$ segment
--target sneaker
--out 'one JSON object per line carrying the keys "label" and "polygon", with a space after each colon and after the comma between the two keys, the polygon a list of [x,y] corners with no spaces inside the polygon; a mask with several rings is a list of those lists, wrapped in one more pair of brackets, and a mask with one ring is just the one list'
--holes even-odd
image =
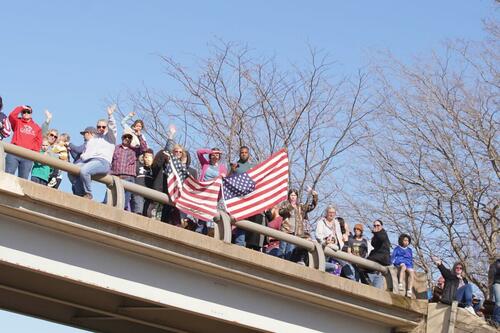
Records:
{"label": "sneaker", "polygon": [[301,261],[297,262],[297,264],[304,266],[306,265],[304,261]]}
{"label": "sneaker", "polygon": [[399,291],[404,291],[404,288],[402,283],[399,283],[398,286]]}
{"label": "sneaker", "polygon": [[476,316],[478,315],[476,313],[472,306],[465,306],[467,307],[463,308],[472,314]]}
{"label": "sneaker", "polygon": [[412,291],[413,290],[409,289],[406,291],[406,296],[411,298],[412,296]]}

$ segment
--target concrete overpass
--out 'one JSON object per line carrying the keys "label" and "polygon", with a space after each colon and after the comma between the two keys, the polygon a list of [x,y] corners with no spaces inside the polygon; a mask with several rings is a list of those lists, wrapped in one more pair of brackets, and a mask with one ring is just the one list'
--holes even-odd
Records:
{"label": "concrete overpass", "polygon": [[[0,172],[0,308],[96,332],[387,332],[450,332],[450,322],[460,322],[459,316],[448,307],[429,310],[427,301],[412,299],[325,273],[322,269],[321,250],[312,246],[310,250],[316,255],[314,268],[302,266],[228,243],[227,238],[227,222],[219,221],[218,238],[212,238],[56,190]],[[115,204],[120,204],[120,192],[126,184],[116,184],[110,179]],[[151,193],[160,200],[165,200],[161,194]],[[77,172],[68,167],[66,171]]]}

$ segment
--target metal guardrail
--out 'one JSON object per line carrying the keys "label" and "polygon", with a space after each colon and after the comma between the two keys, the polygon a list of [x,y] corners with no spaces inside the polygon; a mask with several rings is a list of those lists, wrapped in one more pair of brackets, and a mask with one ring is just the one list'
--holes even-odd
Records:
{"label": "metal guardrail", "polygon": [[[235,221],[224,211],[220,211],[219,216],[214,219],[215,223],[215,230],[214,237],[227,243],[231,243],[232,224],[244,230],[260,234],[293,244],[300,248],[307,250],[309,254],[309,266],[321,271],[325,271],[325,256],[343,260],[355,264],[364,269],[380,272],[386,276],[389,274],[389,268],[369,260],[355,256],[351,254],[340,251],[335,251],[328,247],[324,248],[318,242],[309,240],[279,231],[274,229],[245,220]],[[95,175],[92,179],[107,186],[108,204],[117,207],[124,207],[124,191],[128,191],[143,197],[162,204],[173,205],[167,194],[151,189],[123,180],[116,176],[108,175]],[[80,175],[80,168],[76,165],[48,156],[8,143],[0,141],[0,171],[5,173],[5,152],[20,157],[41,163],[76,176]]]}

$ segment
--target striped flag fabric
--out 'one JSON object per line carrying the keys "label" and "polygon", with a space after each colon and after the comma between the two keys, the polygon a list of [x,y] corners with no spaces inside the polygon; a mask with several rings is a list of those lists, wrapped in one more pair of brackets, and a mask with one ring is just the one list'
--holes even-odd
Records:
{"label": "striped flag fabric", "polygon": [[222,182],[222,177],[218,177],[210,181],[200,181],[189,175],[183,165],[175,158],[170,158],[170,162],[171,171],[167,178],[168,190],[168,194],[177,209],[187,214],[206,221],[212,221],[214,217],[218,215],[217,206],[220,191]]}
{"label": "striped flag fabric", "polygon": [[236,220],[240,220],[260,213],[287,199],[288,191],[288,179],[289,169],[288,158],[286,150],[282,149],[270,157],[265,161],[253,167],[243,174],[224,178],[222,187],[224,203],[227,212]]}

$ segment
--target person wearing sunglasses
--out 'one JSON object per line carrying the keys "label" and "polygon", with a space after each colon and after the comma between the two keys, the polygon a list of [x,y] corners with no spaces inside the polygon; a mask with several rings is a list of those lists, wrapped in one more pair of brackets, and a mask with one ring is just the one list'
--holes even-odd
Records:
{"label": "person wearing sunglasses", "polygon": [[91,185],[91,176],[98,174],[105,174],[109,173],[115,149],[117,131],[113,114],[116,110],[116,106],[112,105],[107,108],[108,120],[101,119],[97,123],[97,132],[89,138],[85,145],[85,149],[80,156],[80,161],[74,164],[81,168],[79,177],[68,174],[70,181],[74,186],[75,194],[91,199],[93,199]]}
{"label": "person wearing sunglasses", "polygon": [[1,97],[0,98],[0,141],[10,136],[11,132],[11,126],[7,116],[2,112],[1,111],[3,107],[3,101]]}
{"label": "person wearing sunglasses", "polygon": [[442,260],[434,256],[431,257],[431,258],[441,273],[445,280],[443,292],[441,300],[442,303],[451,305],[454,300],[458,301],[460,307],[463,307],[472,314],[477,315],[472,305],[473,299],[473,291],[472,286],[465,277],[464,266],[461,262],[456,262],[453,266],[451,270],[444,266]]}
{"label": "person wearing sunglasses", "polygon": [[[373,227],[372,232],[373,236],[371,242],[373,249],[368,256],[367,259],[378,263],[384,266],[389,266],[391,263],[390,251],[391,247],[390,241],[386,231],[383,227],[383,222],[378,219],[373,222]],[[363,272],[367,274],[362,279],[368,278],[367,281],[373,286],[377,288],[382,289],[384,284],[383,278],[380,272]]]}
{"label": "person wearing sunglasses", "polygon": [[[11,143],[18,146],[34,151],[39,152],[41,148],[43,135],[40,127],[32,118],[32,108],[26,105],[22,105],[15,108],[9,115],[9,121],[12,127],[13,135]],[[19,177],[26,179],[30,177],[33,161],[29,160],[10,154],[8,154],[6,158],[6,164],[5,169],[7,173],[15,174],[17,170]]]}

